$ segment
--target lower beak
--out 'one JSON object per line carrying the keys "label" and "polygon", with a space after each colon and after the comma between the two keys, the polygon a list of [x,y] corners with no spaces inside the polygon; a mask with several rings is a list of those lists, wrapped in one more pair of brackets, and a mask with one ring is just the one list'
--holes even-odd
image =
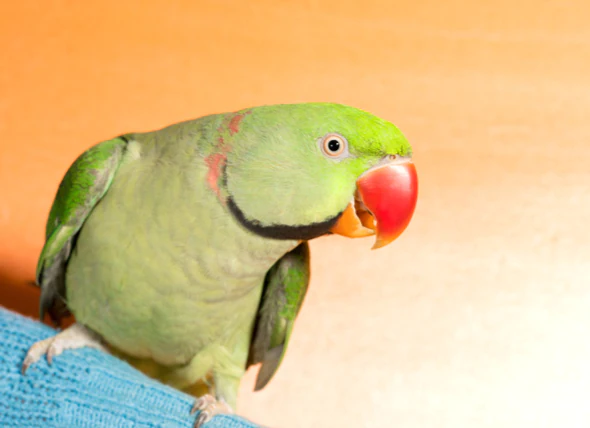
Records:
{"label": "lower beak", "polygon": [[385,246],[397,238],[407,227],[413,215],[417,201],[418,189],[417,173],[414,165],[411,161],[397,162],[396,161],[378,165],[361,175],[357,180],[357,190],[355,198],[346,208],[336,224],[331,230],[334,233],[349,237],[362,237],[376,234],[376,240],[373,249]]}

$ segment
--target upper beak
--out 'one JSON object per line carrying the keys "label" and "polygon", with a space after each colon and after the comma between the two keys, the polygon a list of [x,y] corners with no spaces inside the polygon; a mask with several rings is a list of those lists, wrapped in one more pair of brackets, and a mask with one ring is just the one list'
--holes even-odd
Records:
{"label": "upper beak", "polygon": [[392,242],[406,229],[413,215],[417,201],[418,189],[418,181],[415,166],[410,160],[403,159],[399,161],[395,160],[381,163],[362,174],[356,181],[357,189],[355,197],[347,207],[336,224],[331,230],[334,233],[349,237],[361,237],[376,234],[376,240],[373,249],[382,247]]}

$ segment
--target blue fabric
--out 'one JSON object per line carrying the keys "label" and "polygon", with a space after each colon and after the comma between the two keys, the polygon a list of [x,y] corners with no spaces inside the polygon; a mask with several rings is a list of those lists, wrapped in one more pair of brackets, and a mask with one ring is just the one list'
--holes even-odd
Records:
{"label": "blue fabric", "polygon": [[[32,365],[23,377],[20,370],[25,354],[33,343],[55,334],[54,330],[40,323],[0,307],[0,427],[71,427],[113,428],[132,427],[192,427],[197,416],[189,414],[195,398],[146,377],[126,363],[112,356],[96,350],[87,348],[66,351],[54,359],[50,367],[45,358]],[[210,428],[255,428],[255,425],[237,416],[217,415],[205,427]]]}

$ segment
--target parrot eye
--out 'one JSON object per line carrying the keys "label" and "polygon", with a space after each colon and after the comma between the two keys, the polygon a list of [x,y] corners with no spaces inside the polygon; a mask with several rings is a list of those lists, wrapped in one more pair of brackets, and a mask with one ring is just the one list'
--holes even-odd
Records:
{"label": "parrot eye", "polygon": [[325,156],[332,158],[342,158],[348,155],[348,143],[346,139],[340,135],[334,133],[330,133],[323,137],[320,141],[320,146]]}

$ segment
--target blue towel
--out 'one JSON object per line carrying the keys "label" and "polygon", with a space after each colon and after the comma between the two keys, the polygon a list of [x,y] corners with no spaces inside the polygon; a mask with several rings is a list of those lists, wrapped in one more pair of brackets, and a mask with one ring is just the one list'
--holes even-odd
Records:
{"label": "blue towel", "polygon": [[[54,359],[50,367],[45,358],[32,365],[23,377],[21,373],[21,366],[28,348],[35,342],[55,334],[54,330],[40,323],[0,307],[0,427],[48,427],[71,428],[84,427],[95,428],[152,427],[191,428],[197,415],[190,415],[190,410],[194,402],[194,398],[145,376],[126,363],[112,356],[90,348],[68,350]],[[205,427],[255,428],[255,425],[237,416],[217,415]]]}

